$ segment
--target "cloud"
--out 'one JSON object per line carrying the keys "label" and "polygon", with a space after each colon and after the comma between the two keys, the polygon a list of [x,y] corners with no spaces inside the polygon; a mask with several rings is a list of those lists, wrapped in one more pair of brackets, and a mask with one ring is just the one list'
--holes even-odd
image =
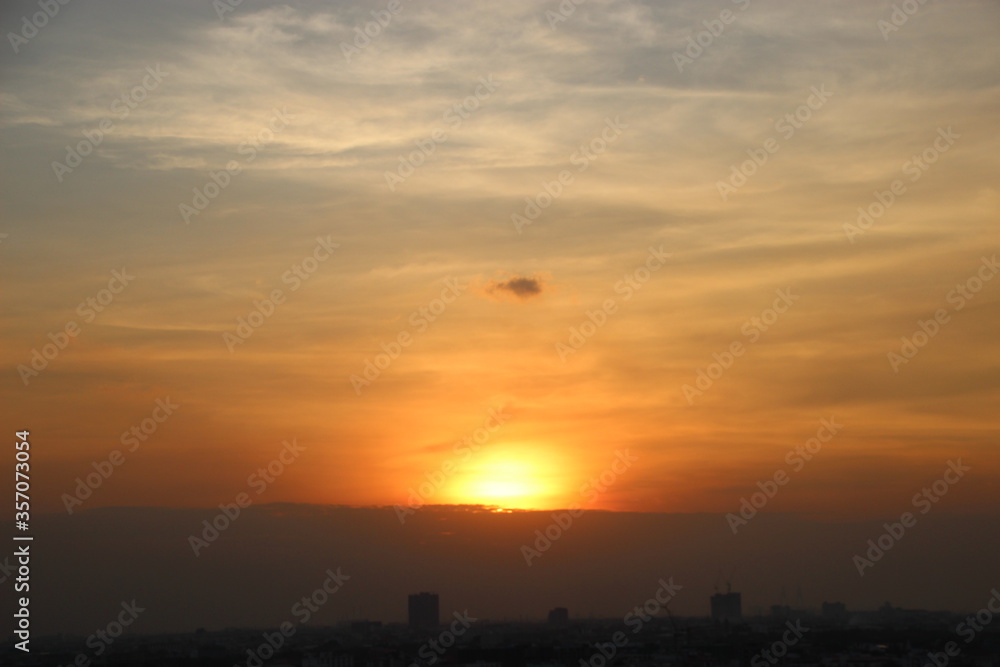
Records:
{"label": "cloud", "polygon": [[515,276],[505,280],[492,280],[486,286],[485,290],[488,294],[502,297],[507,296],[511,296],[519,300],[526,300],[541,294],[544,288],[541,279],[537,277],[527,277]]}

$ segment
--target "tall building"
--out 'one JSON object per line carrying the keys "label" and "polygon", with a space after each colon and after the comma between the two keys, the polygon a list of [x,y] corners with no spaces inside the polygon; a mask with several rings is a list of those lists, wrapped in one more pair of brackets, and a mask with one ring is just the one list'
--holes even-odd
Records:
{"label": "tall building", "polygon": [[741,620],[742,616],[741,603],[741,593],[726,592],[728,593],[719,593],[712,595],[710,600],[711,606],[711,615],[713,620],[726,621],[732,622]]}
{"label": "tall building", "polygon": [[438,594],[422,592],[409,595],[408,604],[408,623],[410,628],[417,630],[435,630],[439,624],[439,601]]}

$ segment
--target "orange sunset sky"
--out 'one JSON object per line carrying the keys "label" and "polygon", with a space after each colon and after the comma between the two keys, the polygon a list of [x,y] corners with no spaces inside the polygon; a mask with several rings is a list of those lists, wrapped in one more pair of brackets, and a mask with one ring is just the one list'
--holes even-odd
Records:
{"label": "orange sunset sky", "polygon": [[[66,512],[65,495],[118,450],[120,464],[75,510],[112,506],[210,507],[230,501],[293,440],[303,449],[254,501],[404,506],[423,482],[440,481],[420,502],[548,509],[570,506],[649,512],[729,512],[780,470],[790,479],[765,510],[834,518],[896,517],[956,459],[972,469],[939,504],[941,514],[995,512],[1000,502],[998,280],[1000,5],[983,0],[929,3],[890,31],[892,3],[712,2],[587,1],[561,15],[557,2],[409,2],[361,39],[386,2],[246,2],[220,16],[209,2],[71,3],[26,43],[6,43],[0,62],[0,154],[3,402],[6,429],[32,431],[36,512]],[[803,466],[787,454],[816,436],[825,418],[841,426]],[[635,459],[599,491],[591,484],[625,451]],[[16,31],[29,3],[3,9],[4,32]],[[157,427],[141,441],[122,436],[144,422]],[[178,405],[165,416],[158,399]]]}

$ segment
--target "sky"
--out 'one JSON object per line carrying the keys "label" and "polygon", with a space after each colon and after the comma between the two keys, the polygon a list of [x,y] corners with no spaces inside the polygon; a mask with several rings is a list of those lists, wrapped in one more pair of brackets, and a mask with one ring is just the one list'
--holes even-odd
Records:
{"label": "sky", "polygon": [[984,0],[925,3],[909,14],[889,2],[667,1],[502,2],[96,2],[65,4],[43,21],[34,2],[3,3],[0,66],[0,232],[2,397],[8,429],[31,432],[33,513],[69,515],[110,507],[213,509],[246,494],[253,502],[392,507],[397,514],[449,503],[546,510],[571,507],[637,513],[713,513],[724,527],[751,500],[762,511],[825,521],[889,520],[927,507],[937,516],[996,514],[1000,505],[997,400],[1000,395],[997,137],[1000,5]]}

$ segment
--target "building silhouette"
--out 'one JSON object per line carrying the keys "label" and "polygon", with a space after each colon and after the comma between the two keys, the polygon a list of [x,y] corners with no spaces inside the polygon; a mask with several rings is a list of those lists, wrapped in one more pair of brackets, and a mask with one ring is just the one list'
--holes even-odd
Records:
{"label": "building silhouette", "polygon": [[719,593],[712,595],[710,600],[711,608],[711,615],[713,620],[733,622],[741,620],[742,616],[741,593],[728,592],[726,593]]}
{"label": "building silhouette", "polygon": [[786,605],[771,605],[771,615],[773,619],[780,620],[789,619],[792,615],[792,610],[790,606]]}
{"label": "building silhouette", "polygon": [[552,626],[564,626],[568,624],[569,620],[567,608],[562,607],[558,607],[549,611],[548,616],[548,624]]}
{"label": "building silhouette", "polygon": [[439,599],[436,593],[421,592],[409,595],[408,604],[408,623],[410,628],[416,630],[435,630],[439,624]]}
{"label": "building silhouette", "polygon": [[821,609],[821,616],[825,619],[839,623],[846,622],[849,617],[845,604],[840,602],[827,602],[823,601]]}

